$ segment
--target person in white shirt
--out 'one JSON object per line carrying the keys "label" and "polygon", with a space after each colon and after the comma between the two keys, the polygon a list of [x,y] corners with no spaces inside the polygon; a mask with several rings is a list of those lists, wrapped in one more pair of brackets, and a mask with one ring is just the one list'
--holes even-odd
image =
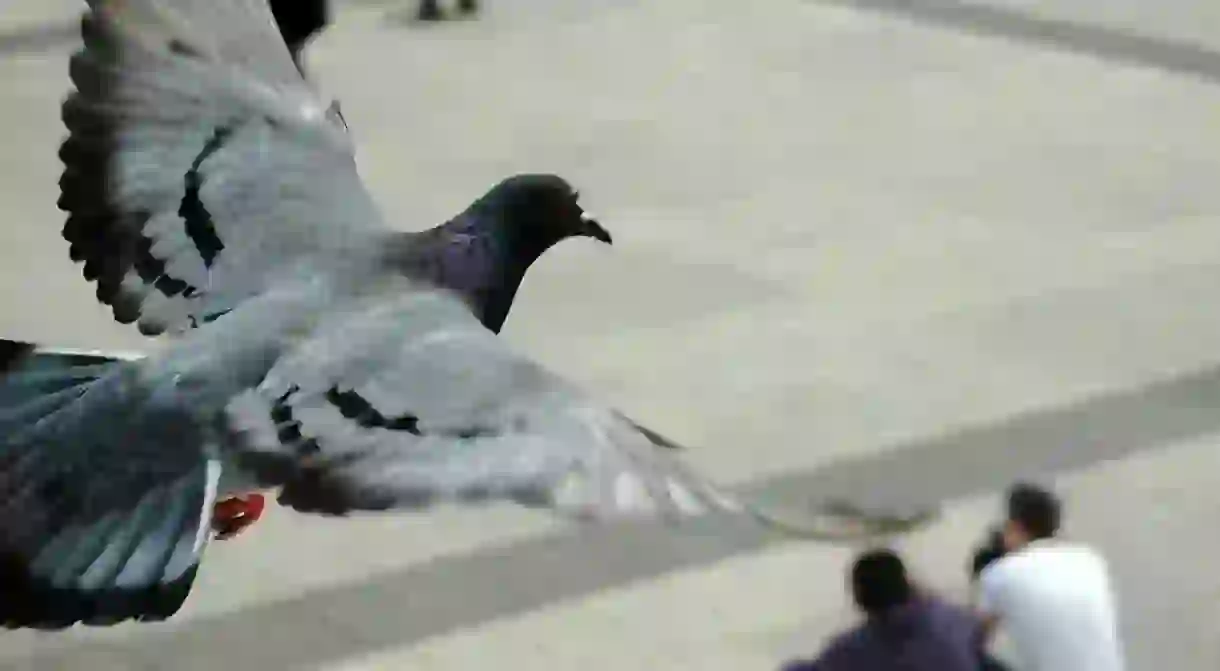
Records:
{"label": "person in white shirt", "polygon": [[1086,546],[1057,539],[1061,505],[1052,493],[1034,486],[1018,483],[1009,492],[1003,538],[1006,555],[983,568],[979,580],[979,606],[986,633],[1002,626],[1013,643],[1020,671],[1122,671],[1124,667],[1122,648],[1118,631],[1115,600],[1107,565],[1100,555]]}

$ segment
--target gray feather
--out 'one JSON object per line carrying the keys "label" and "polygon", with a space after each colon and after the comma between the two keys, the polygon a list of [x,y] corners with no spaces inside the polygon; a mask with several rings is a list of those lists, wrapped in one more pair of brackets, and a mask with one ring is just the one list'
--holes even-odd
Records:
{"label": "gray feather", "polygon": [[84,274],[98,284],[98,298],[112,307],[119,322],[137,322],[144,333],[181,330],[213,319],[264,287],[269,276],[302,257],[350,246],[354,240],[385,232],[376,208],[361,184],[346,131],[294,67],[264,1],[252,0],[205,2],[182,0],[96,0],[84,21],[85,48],[73,56],[70,69],[75,90],[63,105],[63,117],[70,134],[60,151],[64,164],[59,205],[70,215],[64,229],[73,258],[84,263]]}
{"label": "gray feather", "polygon": [[0,433],[0,587],[0,622],[7,625],[58,628],[80,621],[105,625],[128,619],[156,619],[172,615],[184,602],[205,544],[219,473],[198,451],[165,451],[157,441],[159,420],[132,411],[147,394],[130,384],[130,370],[119,364],[100,366],[97,358],[33,352],[0,379],[8,423]]}
{"label": "gray feather", "polygon": [[732,500],[682,466],[633,423],[517,353],[480,324],[465,305],[448,294],[401,279],[320,323],[312,333],[282,354],[259,385],[236,396],[227,411],[236,449],[252,468],[263,471],[267,484],[283,485],[282,502],[302,510],[335,513],[361,509],[416,508],[435,503],[496,499],[550,506],[579,517],[610,518],[626,515],[674,515],[740,509]]}

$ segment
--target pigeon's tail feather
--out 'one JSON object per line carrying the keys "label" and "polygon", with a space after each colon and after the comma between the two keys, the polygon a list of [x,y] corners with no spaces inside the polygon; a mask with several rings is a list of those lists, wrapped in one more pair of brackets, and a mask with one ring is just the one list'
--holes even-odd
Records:
{"label": "pigeon's tail feather", "polygon": [[[117,359],[99,355],[41,351],[34,344],[0,339],[0,438],[6,448],[13,441],[12,437],[23,428],[31,428],[62,409],[85,392],[88,386],[105,372],[107,365]],[[0,448],[0,460],[8,449]]]}
{"label": "pigeon's tail feather", "polygon": [[163,620],[181,607],[193,582],[208,527],[220,469],[203,462],[199,468],[152,473],[147,467],[128,466],[103,449],[91,446],[86,404],[82,400],[94,384],[102,384],[118,358],[102,355],[45,351],[24,343],[0,340],[0,624],[8,628],[60,629],[76,624],[107,625],[132,619]]}

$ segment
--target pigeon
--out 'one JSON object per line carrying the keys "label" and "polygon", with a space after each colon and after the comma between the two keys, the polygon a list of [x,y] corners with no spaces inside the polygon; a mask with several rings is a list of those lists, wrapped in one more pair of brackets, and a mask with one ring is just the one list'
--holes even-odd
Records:
{"label": "pigeon", "polygon": [[70,59],[72,90],[61,109],[69,135],[62,145],[61,207],[70,254],[118,322],[135,324],[143,334],[172,336],[155,354],[137,358],[46,358],[35,346],[6,340],[0,347],[0,621],[9,627],[49,629],[167,619],[183,606],[210,540],[216,503],[237,493],[274,490],[280,504],[308,514],[339,515],[368,511],[421,511],[441,504],[512,503],[587,522],[633,519],[677,520],[715,512],[754,518],[753,510],[679,461],[668,442],[514,349],[498,336],[527,268],[552,246],[573,237],[611,243],[611,234],[582,208],[576,188],[558,175],[530,174],[505,178],[448,223],[420,233],[390,227],[360,181],[349,134],[303,79],[264,0],[90,0],[82,21],[83,46]]}

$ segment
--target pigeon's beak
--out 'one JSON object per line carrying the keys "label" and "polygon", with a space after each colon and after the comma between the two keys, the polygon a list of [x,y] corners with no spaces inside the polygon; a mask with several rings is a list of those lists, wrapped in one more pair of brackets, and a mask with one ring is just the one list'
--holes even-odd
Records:
{"label": "pigeon's beak", "polygon": [[591,215],[586,212],[582,212],[581,217],[581,222],[580,235],[593,238],[606,244],[612,244],[612,235],[596,221]]}

